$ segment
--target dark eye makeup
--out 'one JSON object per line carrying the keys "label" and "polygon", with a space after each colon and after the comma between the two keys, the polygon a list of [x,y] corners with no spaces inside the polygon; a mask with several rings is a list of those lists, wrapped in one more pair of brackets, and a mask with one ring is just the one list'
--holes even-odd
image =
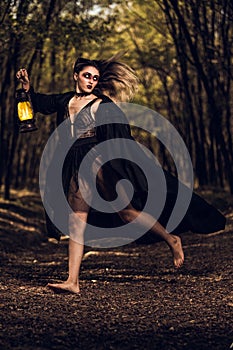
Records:
{"label": "dark eye makeup", "polygon": [[93,79],[94,81],[98,81],[99,80],[99,76],[97,75],[92,75],[92,74],[88,72],[84,72],[86,73],[83,73],[83,76],[88,79],[94,78]]}

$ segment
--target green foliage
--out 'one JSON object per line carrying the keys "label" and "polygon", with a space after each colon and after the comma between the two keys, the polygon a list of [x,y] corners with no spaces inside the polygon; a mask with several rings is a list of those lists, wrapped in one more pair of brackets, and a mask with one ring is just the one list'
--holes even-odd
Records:
{"label": "green foliage", "polygon": [[[15,73],[21,67],[26,67],[30,74],[32,84],[36,90],[47,93],[68,91],[73,88],[72,66],[78,55],[93,58],[107,58],[119,52],[126,52],[123,60],[135,69],[140,80],[139,89],[134,101],[154,109],[171,120],[183,137],[191,153],[196,173],[200,183],[231,187],[233,192],[232,166],[233,162],[232,149],[231,122],[232,106],[230,97],[232,93],[232,71],[233,23],[232,6],[229,1],[201,1],[147,0],[118,1],[102,0],[69,0],[0,0],[0,90],[2,101],[0,109],[1,122],[0,181],[6,179],[6,170],[2,165],[9,161],[12,147],[16,147],[13,162],[13,177],[17,178],[18,174],[25,166],[25,159],[32,160],[31,149],[36,149],[36,160],[38,164],[42,149],[49,135],[55,126],[55,119],[38,116],[39,132],[36,138],[29,135],[18,138],[15,146],[15,134],[11,133],[14,125],[12,107],[16,85]],[[24,179],[14,181],[21,186],[33,183],[31,176],[35,178],[39,165],[35,165],[36,171],[32,174],[29,166]],[[154,143],[143,135],[143,142]]]}

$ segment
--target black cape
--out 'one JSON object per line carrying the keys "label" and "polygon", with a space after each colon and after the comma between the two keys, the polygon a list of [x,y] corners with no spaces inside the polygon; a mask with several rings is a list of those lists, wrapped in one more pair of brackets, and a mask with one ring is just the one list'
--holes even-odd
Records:
{"label": "black cape", "polygon": [[[119,179],[128,179],[133,186],[134,190],[134,194],[131,202],[136,209],[140,211],[143,210],[148,194],[148,184],[145,176],[135,160],[135,148],[131,149],[126,140],[133,140],[128,122],[122,110],[108,98],[105,96],[101,96],[102,100],[96,114],[96,135],[99,143],[109,140],[120,139],[122,140],[114,147],[119,148],[119,152],[127,153],[127,157],[131,161],[124,159],[112,159],[113,152],[111,147],[107,148],[106,152],[111,160],[107,164],[117,175]],[[180,223],[171,231],[178,234],[189,231],[197,233],[210,233],[225,229],[226,218],[215,208],[198,195],[193,192],[190,194],[191,200],[187,210]],[[57,113],[57,125],[61,124],[64,120],[69,100],[74,96],[73,92],[62,94],[51,95],[37,94],[31,89],[31,97],[35,112],[39,112],[46,114]],[[165,203],[161,213],[154,215],[162,225],[166,227],[173,210],[177,198],[178,186],[181,186],[187,193],[191,191],[189,188],[178,182],[178,179],[163,169],[166,185],[166,196]],[[124,225],[117,213],[104,213],[92,208],[91,209],[88,218],[88,223],[98,227],[116,227]],[[159,199],[157,195],[159,188],[156,184],[156,179],[157,165],[151,163],[152,161],[138,145],[137,155],[137,159],[142,159],[145,163],[147,168],[151,166],[154,170],[155,179],[154,184],[154,206],[149,214],[153,215],[153,208],[156,214],[156,209],[159,205]],[[69,213],[59,212],[54,212],[52,206],[50,211],[46,217],[48,236],[59,239],[61,234],[58,228],[53,225],[51,218],[55,216],[68,216]],[[53,202],[55,197],[59,202],[59,196],[57,190],[57,185],[53,173],[50,174],[49,167],[47,174],[47,181],[50,185],[45,188],[47,200]],[[59,143],[54,155],[62,153],[63,147]],[[148,233],[142,237],[138,237],[136,241],[143,244]],[[102,234],[98,235],[98,229],[96,229],[96,238],[105,238]],[[90,239],[88,229],[84,236],[87,241]]]}

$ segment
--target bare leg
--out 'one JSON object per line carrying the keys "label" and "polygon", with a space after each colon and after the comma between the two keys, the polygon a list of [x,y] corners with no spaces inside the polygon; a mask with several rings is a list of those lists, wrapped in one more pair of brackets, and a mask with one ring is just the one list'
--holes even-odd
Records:
{"label": "bare leg", "polygon": [[[68,279],[62,283],[50,284],[50,282],[47,286],[57,292],[63,292],[78,293],[80,292],[79,283],[79,276],[80,268],[82,260],[84,247],[84,234],[86,223],[87,217],[87,213],[72,213],[69,220],[70,222],[70,228],[69,251],[69,263],[68,268],[69,272]],[[77,218],[83,220],[77,222]]]}
{"label": "bare leg", "polygon": [[62,292],[79,293],[80,291],[79,285],[79,281],[78,277],[83,254],[83,245],[76,242],[71,239],[69,239],[69,274],[68,278],[65,282],[61,283],[51,284],[52,283],[47,284],[48,287],[56,292]]}
{"label": "bare leg", "polygon": [[168,233],[163,226],[150,215],[144,212],[140,212],[135,209],[130,205],[128,207],[120,211],[119,214],[123,221],[128,222],[135,220],[135,222],[141,225],[155,234],[162,238],[168,245],[171,250],[173,257],[173,262],[175,267],[178,268],[183,264],[184,260],[184,255],[181,240],[178,236]]}
{"label": "bare leg", "polygon": [[[173,256],[173,260],[174,266],[178,268],[183,264],[184,260],[184,255],[181,240],[178,236],[171,234],[157,221],[151,215],[144,212],[137,211],[129,202],[130,202],[123,186],[119,185],[118,188],[118,196],[121,200],[122,208],[118,213],[122,220],[127,223],[133,221],[146,229],[146,231],[150,231],[159,236],[166,242],[171,250]],[[117,182],[117,179],[113,173],[109,176],[108,180],[105,180],[100,171],[99,173],[99,185],[102,191],[102,194],[105,199],[110,201],[114,199],[112,196],[113,190]]]}
{"label": "bare leg", "polygon": [[70,190],[68,200],[70,205],[74,211],[69,215],[69,233],[70,237],[69,242],[69,255],[68,274],[68,278],[65,282],[53,284],[46,285],[51,289],[57,292],[61,292],[80,293],[79,278],[80,268],[82,260],[84,247],[84,234],[86,226],[89,209],[89,207],[83,199],[80,192],[76,191],[76,187],[75,183],[71,181]]}

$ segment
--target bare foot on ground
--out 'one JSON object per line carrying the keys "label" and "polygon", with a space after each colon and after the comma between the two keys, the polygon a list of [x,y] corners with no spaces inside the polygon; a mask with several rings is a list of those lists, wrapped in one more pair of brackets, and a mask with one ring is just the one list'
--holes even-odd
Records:
{"label": "bare foot on ground", "polygon": [[184,261],[184,254],[182,246],[182,243],[180,237],[174,235],[170,235],[172,236],[172,240],[170,243],[170,248],[172,252],[173,256],[173,262],[175,267],[177,268],[181,267]]}
{"label": "bare foot on ground", "polygon": [[47,287],[52,290],[56,293],[70,293],[79,294],[80,292],[79,286],[77,284],[69,282],[66,281],[66,282],[54,284],[49,283],[48,282]]}

